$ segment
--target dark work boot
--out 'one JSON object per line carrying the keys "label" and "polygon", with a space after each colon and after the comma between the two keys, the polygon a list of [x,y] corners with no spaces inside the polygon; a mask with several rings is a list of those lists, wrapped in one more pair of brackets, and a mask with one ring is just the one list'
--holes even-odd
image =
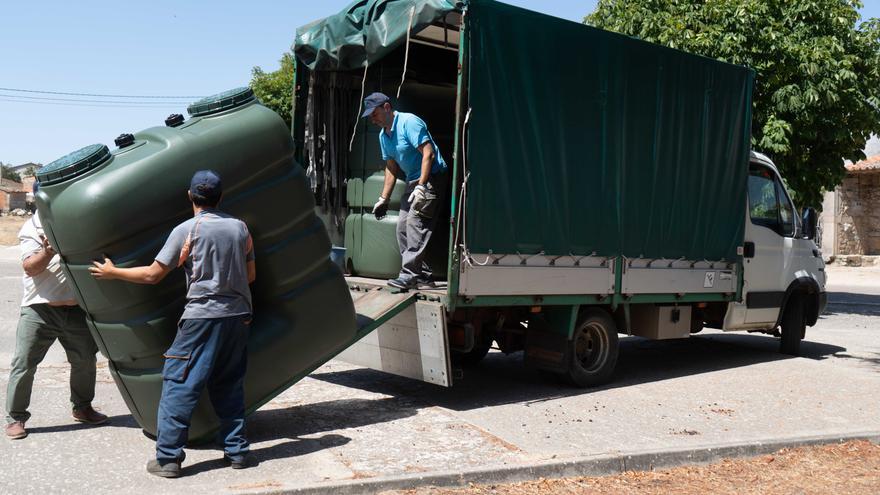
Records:
{"label": "dark work boot", "polygon": [[253,455],[249,453],[246,453],[236,458],[232,458],[224,454],[224,462],[228,465],[233,469],[243,469],[255,466],[257,463]]}
{"label": "dark work boot", "polygon": [[105,415],[98,412],[90,405],[73,410],[72,415],[75,421],[92,425],[97,425],[105,423],[108,421],[108,417]]}
{"label": "dark work boot", "polygon": [[181,472],[181,467],[179,462],[174,462],[174,461],[162,463],[155,459],[148,461],[146,468],[147,472],[156,476],[167,478],[176,478],[180,476]]}

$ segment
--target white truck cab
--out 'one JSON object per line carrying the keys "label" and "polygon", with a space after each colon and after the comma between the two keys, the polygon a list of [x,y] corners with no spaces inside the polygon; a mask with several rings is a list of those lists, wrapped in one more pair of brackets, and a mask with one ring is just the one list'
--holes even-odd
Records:
{"label": "white truck cab", "polygon": [[749,168],[748,193],[743,251],[743,301],[730,303],[724,321],[723,330],[750,330],[774,333],[781,326],[781,342],[780,349],[783,353],[795,355],[799,352],[800,340],[804,338],[805,327],[814,325],[826,302],[824,261],[816,241],[816,212],[811,208],[806,208],[801,219],[784,186],[777,168],[767,156],[752,151]]}

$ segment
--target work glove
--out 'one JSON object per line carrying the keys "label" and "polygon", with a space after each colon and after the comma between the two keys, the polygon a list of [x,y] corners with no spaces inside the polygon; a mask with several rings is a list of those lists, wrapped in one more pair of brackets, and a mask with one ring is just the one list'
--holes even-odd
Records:
{"label": "work glove", "polygon": [[385,217],[387,213],[389,206],[389,200],[381,196],[380,196],[378,200],[373,207],[372,212],[377,219],[381,219]]}
{"label": "work glove", "polygon": [[423,206],[427,199],[427,188],[423,185],[417,185],[413,191],[410,195],[408,199],[410,204],[410,208],[417,211],[421,211]]}

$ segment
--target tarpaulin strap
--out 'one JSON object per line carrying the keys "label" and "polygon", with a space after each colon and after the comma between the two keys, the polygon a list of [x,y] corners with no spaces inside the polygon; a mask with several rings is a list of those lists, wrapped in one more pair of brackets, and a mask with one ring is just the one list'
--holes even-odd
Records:
{"label": "tarpaulin strap", "polygon": [[352,131],[352,134],[348,151],[351,152],[353,147],[353,143],[356,135],[356,131],[359,120],[360,122],[364,95],[365,90],[365,86],[369,64],[369,60],[365,62],[364,72],[361,85],[361,94],[360,94],[358,110],[356,116],[355,125]]}
{"label": "tarpaulin strap", "polygon": [[415,6],[413,6],[410,11],[407,33],[405,56],[401,81],[397,93],[397,99],[399,99],[403,84],[406,78],[406,74],[408,63],[409,50],[410,50],[411,33],[413,28],[412,24],[415,11]]}

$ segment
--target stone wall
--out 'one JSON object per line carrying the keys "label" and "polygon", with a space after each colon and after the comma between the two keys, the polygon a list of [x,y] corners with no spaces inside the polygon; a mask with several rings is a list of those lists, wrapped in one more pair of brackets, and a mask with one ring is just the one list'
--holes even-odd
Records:
{"label": "stone wall", "polygon": [[880,169],[871,171],[849,172],[844,180],[843,184],[837,188],[837,247],[835,255],[880,255]]}

